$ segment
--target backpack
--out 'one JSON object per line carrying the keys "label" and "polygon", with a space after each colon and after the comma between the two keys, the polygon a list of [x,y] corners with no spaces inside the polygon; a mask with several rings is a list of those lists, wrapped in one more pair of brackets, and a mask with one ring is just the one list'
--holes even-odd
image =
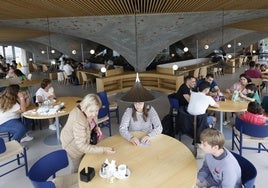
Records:
{"label": "backpack", "polygon": [[163,129],[162,134],[169,135],[167,136],[175,137],[174,127],[173,123],[173,119],[171,115],[170,114],[166,114],[168,115],[165,115],[163,119],[161,121]]}

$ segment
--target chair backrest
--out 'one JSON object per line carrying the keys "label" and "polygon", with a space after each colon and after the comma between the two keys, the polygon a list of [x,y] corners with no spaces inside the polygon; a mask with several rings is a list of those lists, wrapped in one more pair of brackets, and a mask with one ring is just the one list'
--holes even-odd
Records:
{"label": "chair backrest", "polygon": [[265,112],[268,112],[268,96],[264,96],[262,102],[262,106]]}
{"label": "chair backrest", "polygon": [[238,117],[236,117],[235,125],[236,129],[243,133],[244,134],[254,137],[263,138],[268,137],[268,126],[261,126],[249,123],[242,120]]}
{"label": "chair backrest", "polygon": [[6,150],[5,142],[3,138],[0,137],[0,154],[5,152]]}
{"label": "chair backrest", "polygon": [[108,115],[109,115],[109,103],[106,91],[100,91],[102,92],[98,92],[97,94],[100,98],[102,102],[102,106],[99,111],[98,116],[98,118],[102,118]]}
{"label": "chair backrest", "polygon": [[257,175],[257,171],[254,165],[249,161],[245,158],[241,156],[240,155],[233,152],[231,152],[238,162],[240,166],[241,170],[241,177],[242,183],[244,186],[244,188],[253,188],[254,186],[255,180]]}
{"label": "chair backrest", "polygon": [[168,97],[169,102],[170,106],[170,112],[171,116],[174,109],[178,110],[179,108],[179,103],[178,98],[177,98],[175,93],[171,94],[169,94]]}
{"label": "chair backrest", "polygon": [[87,81],[87,76],[85,72],[81,72],[82,79],[83,81]]}
{"label": "chair backrest", "polygon": [[27,79],[30,80],[32,79],[32,74],[30,72],[27,76]]}
{"label": "chair backrest", "polygon": [[65,150],[57,150],[46,155],[41,158],[36,162],[32,166],[29,171],[29,176],[28,176],[35,188],[49,187],[53,187],[54,183],[50,182],[47,182],[47,179],[52,176],[55,176],[56,172],[68,166],[69,163],[68,160],[67,154]]}

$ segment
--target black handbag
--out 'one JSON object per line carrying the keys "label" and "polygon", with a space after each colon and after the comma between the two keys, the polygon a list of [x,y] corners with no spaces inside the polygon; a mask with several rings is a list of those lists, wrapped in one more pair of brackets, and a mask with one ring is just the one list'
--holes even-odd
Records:
{"label": "black handbag", "polygon": [[95,145],[97,144],[98,140],[98,135],[96,131],[95,132],[95,128],[93,129],[92,130],[90,136],[90,144]]}

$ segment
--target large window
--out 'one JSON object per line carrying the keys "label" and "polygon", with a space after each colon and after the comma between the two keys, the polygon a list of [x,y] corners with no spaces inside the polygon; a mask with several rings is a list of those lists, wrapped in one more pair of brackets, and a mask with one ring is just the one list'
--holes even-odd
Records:
{"label": "large window", "polygon": [[22,53],[23,49],[13,46],[0,46],[0,54],[6,58],[6,62],[9,63],[11,63],[12,60],[16,60],[16,62],[22,62],[25,58],[22,56],[26,54]]}

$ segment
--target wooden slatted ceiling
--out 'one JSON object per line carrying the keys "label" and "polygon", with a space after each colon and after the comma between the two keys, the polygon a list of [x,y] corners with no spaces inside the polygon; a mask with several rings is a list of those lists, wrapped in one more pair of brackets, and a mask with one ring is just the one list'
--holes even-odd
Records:
{"label": "wooden slatted ceiling", "polygon": [[246,21],[233,24],[231,24],[224,27],[228,27],[242,29],[255,31],[262,32],[268,32],[268,18],[258,18],[260,19]]}
{"label": "wooden slatted ceiling", "polygon": [[3,27],[1,27],[0,32],[0,41],[21,41],[33,38],[40,37],[46,35],[48,35],[48,32],[46,31],[31,30],[27,29],[15,28],[7,27],[9,28]]}
{"label": "wooden slatted ceiling", "polygon": [[35,18],[58,17],[92,16],[115,15],[125,15],[137,13],[144,14],[167,13],[189,12],[200,11],[208,11],[231,10],[243,10],[264,9],[268,9],[268,0],[194,0],[1,0],[0,13],[0,19],[28,19]]}

